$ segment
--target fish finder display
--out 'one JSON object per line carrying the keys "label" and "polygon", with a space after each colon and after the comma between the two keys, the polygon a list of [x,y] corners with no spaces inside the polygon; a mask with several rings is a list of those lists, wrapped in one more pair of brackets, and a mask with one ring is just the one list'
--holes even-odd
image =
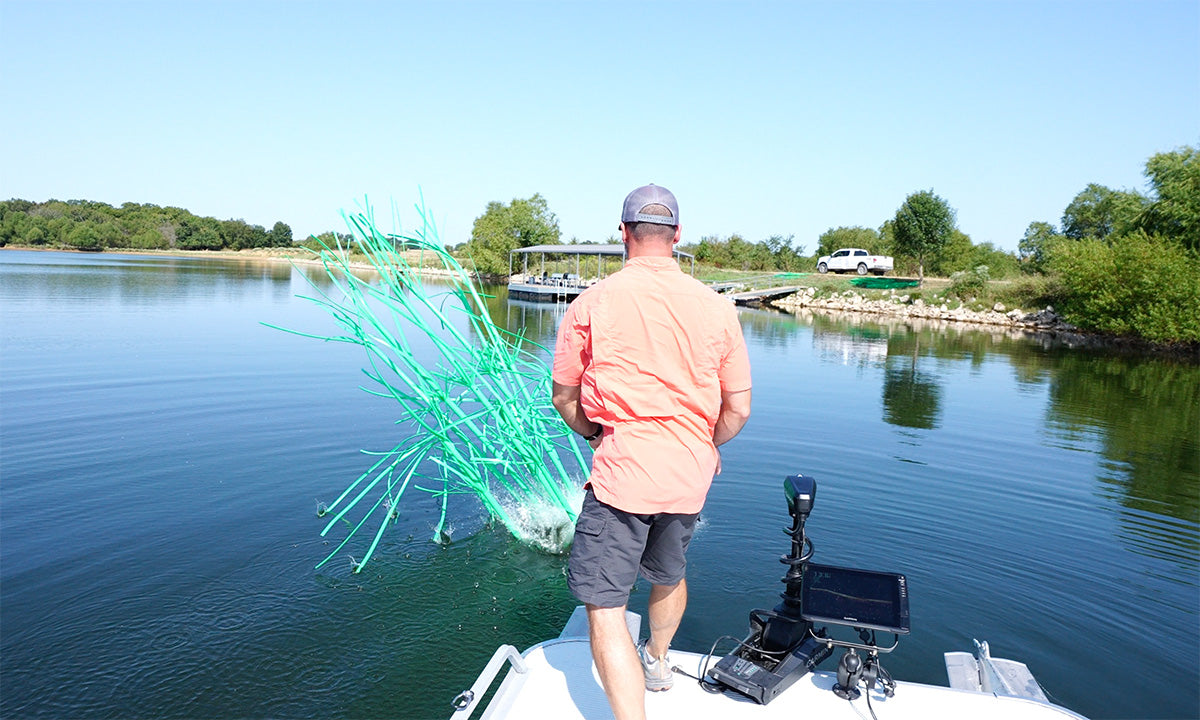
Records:
{"label": "fish finder display", "polygon": [[804,619],[814,623],[826,623],[907,635],[910,630],[907,583],[904,575],[813,564],[809,563],[804,569],[802,581],[802,603],[801,614]]}

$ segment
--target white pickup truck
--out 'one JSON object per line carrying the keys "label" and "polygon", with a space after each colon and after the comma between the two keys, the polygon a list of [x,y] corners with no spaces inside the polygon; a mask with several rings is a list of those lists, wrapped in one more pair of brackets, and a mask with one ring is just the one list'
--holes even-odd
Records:
{"label": "white pickup truck", "polygon": [[844,248],[838,250],[831,255],[819,257],[817,268],[819,273],[834,272],[847,272],[854,271],[861,275],[865,275],[869,272],[879,276],[892,270],[894,265],[892,256],[872,255],[863,249],[851,248]]}

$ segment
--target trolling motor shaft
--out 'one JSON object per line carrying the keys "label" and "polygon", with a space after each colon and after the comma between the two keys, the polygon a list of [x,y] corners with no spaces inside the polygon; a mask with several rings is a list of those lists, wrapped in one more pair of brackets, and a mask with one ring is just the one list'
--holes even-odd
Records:
{"label": "trolling motor shaft", "polygon": [[782,579],[786,589],[781,594],[782,602],[771,612],[759,610],[751,613],[752,627],[757,614],[763,625],[761,633],[761,644],[763,649],[770,652],[790,651],[807,637],[811,624],[801,617],[803,569],[813,554],[813,545],[806,536],[804,528],[815,502],[816,482],[814,478],[799,474],[786,478],[784,485],[785,495],[793,522],[791,528],[784,528],[784,532],[791,538],[791,552],[778,558],[789,567]]}
{"label": "trolling motor shaft", "polygon": [[779,558],[788,568],[782,580],[785,584],[782,601],[774,610],[756,609],[750,612],[750,634],[733,653],[723,658],[708,674],[712,679],[749,697],[762,704],[768,703],[827,658],[833,650],[817,638],[825,636],[823,630],[813,636],[811,623],[801,617],[803,569],[814,552],[812,544],[805,536],[804,525],[814,506],[816,479],[802,475],[793,475],[785,479],[784,490],[793,524],[784,531],[792,538],[791,552]]}
{"label": "trolling motor shaft", "polygon": [[789,512],[793,520],[792,527],[783,529],[792,539],[790,554],[781,556],[780,561],[789,567],[783,579],[785,584],[784,603],[790,607],[799,608],[802,595],[801,583],[804,565],[810,560],[813,554],[813,544],[805,535],[804,526],[815,502],[816,483],[815,478],[802,475],[793,475],[785,480],[784,486]]}

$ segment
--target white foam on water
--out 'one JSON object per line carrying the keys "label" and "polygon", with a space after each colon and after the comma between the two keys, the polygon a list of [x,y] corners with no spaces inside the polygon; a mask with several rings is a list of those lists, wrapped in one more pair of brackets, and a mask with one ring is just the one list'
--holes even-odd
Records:
{"label": "white foam on water", "polygon": [[[530,504],[518,504],[510,499],[500,502],[518,527],[510,529],[518,540],[537,549],[554,554],[562,554],[569,551],[574,535],[574,522],[565,510],[550,501],[540,499]],[[567,498],[577,517],[581,508],[585,493],[582,486],[575,486],[566,491]],[[697,518],[693,538],[705,532],[708,524],[706,518],[702,515]]]}
{"label": "white foam on water", "polygon": [[[525,543],[543,551],[556,554],[565,553],[570,547],[574,533],[574,520],[568,512],[556,504],[544,499],[539,499],[531,503],[517,504],[510,501],[504,504],[505,510],[517,525],[513,530],[518,539]],[[584,492],[580,485],[567,490],[568,501],[577,516],[583,502]]]}

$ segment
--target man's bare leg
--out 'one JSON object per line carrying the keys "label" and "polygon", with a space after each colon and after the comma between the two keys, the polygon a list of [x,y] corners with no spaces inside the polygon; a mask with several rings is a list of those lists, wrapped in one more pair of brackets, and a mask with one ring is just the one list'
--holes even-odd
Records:
{"label": "man's bare leg", "polygon": [[653,658],[662,658],[666,656],[670,644],[683,616],[687,601],[687,589],[685,579],[672,586],[652,585],[648,605],[648,616],[650,628],[650,637],[647,643],[647,650]]}
{"label": "man's bare leg", "polygon": [[643,671],[625,620],[625,607],[609,608],[587,605],[590,641],[593,659],[616,720],[645,720],[645,681]]}

